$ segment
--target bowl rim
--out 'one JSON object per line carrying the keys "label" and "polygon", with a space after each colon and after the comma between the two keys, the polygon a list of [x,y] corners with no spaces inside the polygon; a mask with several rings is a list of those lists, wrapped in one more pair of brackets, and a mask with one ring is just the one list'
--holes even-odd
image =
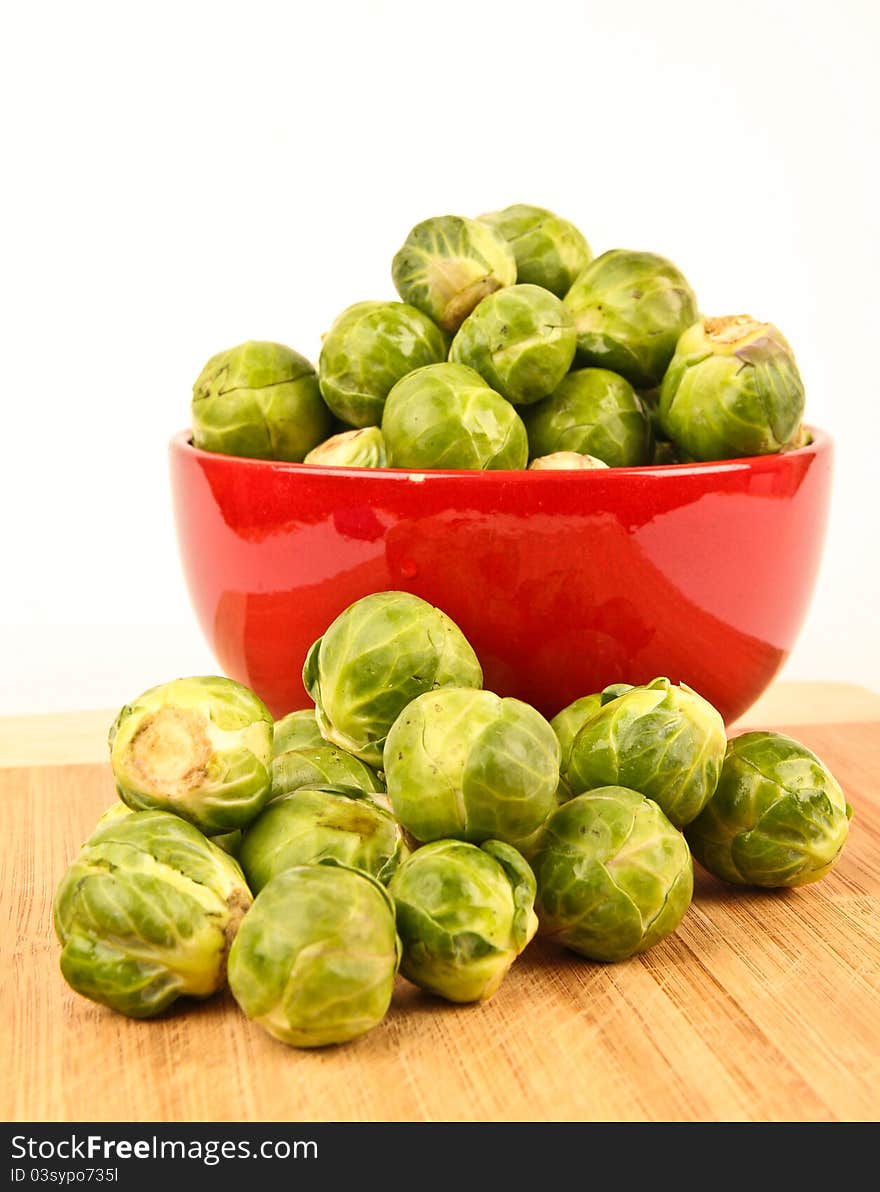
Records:
{"label": "bowl rim", "polygon": [[807,445],[786,451],[729,459],[672,464],[656,464],[590,469],[410,469],[386,467],[357,467],[306,463],[248,457],[208,451],[193,446],[191,427],[180,430],[172,436],[169,446],[172,453],[208,463],[268,473],[298,473],[356,478],[380,483],[419,478],[421,483],[467,478],[473,483],[489,483],[499,480],[509,483],[558,483],[560,477],[578,478],[575,483],[605,483],[617,476],[661,478],[718,473],[776,471],[791,459],[815,456],[829,452],[834,441],[828,432],[811,424],[803,423],[812,440]]}

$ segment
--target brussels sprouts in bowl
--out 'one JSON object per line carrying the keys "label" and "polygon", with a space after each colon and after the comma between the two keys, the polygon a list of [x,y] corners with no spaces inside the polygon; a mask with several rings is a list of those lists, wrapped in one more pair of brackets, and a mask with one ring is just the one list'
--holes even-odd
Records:
{"label": "brussels sprouts in bowl", "polygon": [[310,703],[300,677],[307,652],[335,615],[368,593],[404,590],[447,612],[477,652],[489,690],[522,699],[550,718],[569,702],[623,678],[643,684],[662,674],[699,692],[731,723],[757,698],[780,668],[797,638],[820,563],[829,501],[833,449],[828,435],[811,426],[809,444],[785,452],[724,461],[569,470],[354,469],[253,460],[199,451],[184,432],[171,442],[173,497],[184,570],[200,624],[224,671],[256,690],[278,716]]}

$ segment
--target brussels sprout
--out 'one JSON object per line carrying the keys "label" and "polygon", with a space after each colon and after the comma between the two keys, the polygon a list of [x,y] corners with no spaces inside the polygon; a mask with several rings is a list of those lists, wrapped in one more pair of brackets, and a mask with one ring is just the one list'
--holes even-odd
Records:
{"label": "brussels sprout", "polygon": [[561,298],[566,294],[577,276],[593,258],[587,240],[573,224],[543,208],[524,204],[516,204],[501,210],[480,216],[479,221],[487,224],[507,240],[515,254],[517,270],[517,281],[541,286]]}
{"label": "brussels sprout", "polygon": [[284,345],[261,341],[250,341],[212,356],[193,385],[192,412],[193,444],[203,450],[245,457],[301,462],[308,452],[331,433],[332,417],[321,396],[315,371],[305,358]]}
{"label": "brussels sprout", "polygon": [[408,704],[389,731],[383,756],[388,795],[397,817],[419,842],[451,837],[477,843],[493,838],[511,843],[530,835],[555,807],[559,778],[560,745],[549,723],[529,704],[482,690],[448,688],[423,694]]}
{"label": "brussels sprout", "polygon": [[679,337],[698,317],[696,299],[684,277],[670,261],[654,254],[616,249],[606,252],[591,262],[577,278],[565,298],[565,304],[573,315],[578,337],[578,355],[584,364],[613,370],[637,386],[648,388],[659,384],[672,357]]}
{"label": "brussels sprout", "polygon": [[652,434],[650,418],[642,402],[632,387],[623,377],[604,369],[588,368],[571,372],[550,396],[523,411],[522,416],[526,426],[530,457],[542,457],[565,451],[595,456],[612,467],[644,465],[651,460]]}
{"label": "brussels sprout", "polygon": [[388,882],[399,864],[409,853],[401,828],[390,812],[376,803],[366,794],[352,787],[311,785],[302,787],[272,800],[245,833],[240,855],[240,861],[252,892],[257,893],[276,875],[297,865],[315,864],[327,857],[332,857],[354,868],[363,870],[384,884]]}
{"label": "brussels sprout", "polygon": [[209,835],[221,835],[239,829],[256,816],[270,796],[273,718],[261,700],[249,689],[228,678],[212,676],[179,679],[151,688],[122,708],[110,730],[110,763],[121,799],[134,810],[158,809],[174,812]]}
{"label": "brussels sprout", "polygon": [[633,689],[633,685],[621,682],[609,685],[602,689],[600,696],[601,707],[615,699]]}
{"label": "brussels sprout", "polygon": [[367,794],[384,792],[384,786],[375,771],[358,758],[347,752],[322,740],[321,745],[288,750],[272,760],[272,799],[308,785],[349,787]]}
{"label": "brussels sprout", "polygon": [[507,469],[525,468],[528,458],[528,443],[525,428],[514,407],[486,384],[476,371],[463,365],[448,363],[420,368],[397,383],[388,398],[383,416],[382,429],[391,466],[400,468]]}
{"label": "brussels sprout", "polygon": [[482,299],[500,288],[514,284],[517,279],[516,261],[512,250],[505,239],[486,224],[470,219],[448,215],[430,218],[414,226],[392,262],[392,279],[401,298],[427,315],[445,331],[453,333]]}
{"label": "brussels sprout", "polygon": [[126,815],[113,809],[101,821],[59,883],[54,900],[54,926],[62,948],[60,964],[65,981],[78,993],[130,1016],[145,1019],[159,1014],[179,996],[208,997],[225,983],[227,949],[252,898],[237,864],[189,823],[164,811],[143,811]]}
{"label": "brussels sprout", "polygon": [[545,825],[540,849],[532,864],[537,883],[536,908],[542,933],[583,956],[598,961],[618,961],[646,950],[676,929],[690,903],[693,891],[693,865],[686,842],[654,801],[633,790],[611,784],[577,796],[556,810]]}
{"label": "brussels sprout", "polygon": [[757,321],[746,315],[704,320],[688,328],[680,338],[661,387],[659,416],[665,432],[685,454],[698,461],[775,453],[783,449],[798,432],[805,405],[804,388],[790,345],[774,325]]}
{"label": "brussels sprout", "polygon": [[399,867],[389,886],[396,907],[397,927],[403,949],[401,973],[422,989],[458,1003],[488,1000],[497,990],[510,967],[535,934],[538,922],[534,912],[535,880],[531,870],[515,849],[500,841],[490,840],[479,846],[455,840],[438,840],[417,850]]}
{"label": "brussels sprout", "polygon": [[565,778],[574,793],[611,785],[620,785],[639,791],[655,801],[675,826],[681,828],[696,817],[715,792],[725,752],[726,738],[723,719],[714,707],[684,684],[677,686],[660,677],[646,685],[632,688],[605,704],[580,729],[572,742]]}
{"label": "brussels sprout", "polygon": [[448,341],[433,321],[415,307],[405,303],[366,301],[351,306],[339,315],[324,338],[318,364],[320,389],[325,401],[334,414],[348,424],[361,428],[380,424],[387,395],[398,380],[418,368],[446,360]]}
{"label": "brussels sprout", "polygon": [[388,1010],[400,955],[393,904],[384,887],[364,872],[335,863],[326,862],[289,869],[278,875],[258,894],[235,939],[229,955],[229,986],[242,1011],[277,1039],[297,1047],[310,1048],[349,1041],[377,1026]]}
{"label": "brussels sprout", "polygon": [[318,746],[326,743],[318,727],[314,707],[291,712],[275,722],[273,736],[273,756],[276,757],[285,752],[305,747]]}
{"label": "brussels sprout", "polygon": [[704,811],[686,828],[686,837],[696,859],[713,874],[727,882],[764,887],[794,887],[821,879],[836,863],[846,842],[852,810],[833,775],[814,753],[794,739],[775,732],[753,731],[733,739],[728,745],[717,790]]}
{"label": "brussels sprout", "polygon": [[386,466],[387,460],[384,440],[380,430],[376,425],[364,428],[344,431],[329,438],[308,453],[303,462],[307,464],[342,467],[358,467],[377,468]]}
{"label": "brussels sprout", "polygon": [[529,470],[583,470],[606,469],[610,466],[594,456],[567,451],[553,453],[534,459],[529,465]]}
{"label": "brussels sprout", "polygon": [[475,369],[493,389],[516,405],[530,404],[550,394],[564,378],[574,360],[576,337],[572,317],[560,300],[548,291],[534,285],[513,285],[484,298],[463,323],[453,339],[448,360]]}
{"label": "brussels sprout", "polygon": [[421,693],[446,686],[482,687],[482,670],[473,650],[455,623],[441,611],[413,594],[386,590],[361,598],[342,612],[310,649],[303,669],[303,682],[316,704],[316,717],[324,738],[377,769],[381,767],[386,734],[402,709]]}

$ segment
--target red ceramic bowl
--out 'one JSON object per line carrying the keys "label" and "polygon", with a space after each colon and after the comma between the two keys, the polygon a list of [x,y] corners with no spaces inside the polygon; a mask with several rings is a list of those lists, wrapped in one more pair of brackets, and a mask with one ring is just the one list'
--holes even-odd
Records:
{"label": "red ceramic bowl", "polygon": [[479,655],[487,689],[526,700],[550,717],[575,698],[617,681],[639,683],[661,675],[689,684],[719,708],[728,723],[740,715],[766,687],[792,648],[810,598],[821,555],[829,500],[833,444],[817,429],[811,445],[785,454],[690,465],[574,471],[428,471],[350,469],[254,460],[209,453],[193,448],[185,431],[170,446],[172,492],[184,570],[199,621],[223,671],[256,690],[276,716],[310,704],[300,676],[307,649],[345,607],[365,594],[386,589],[405,589],[437,605],[457,622]]}

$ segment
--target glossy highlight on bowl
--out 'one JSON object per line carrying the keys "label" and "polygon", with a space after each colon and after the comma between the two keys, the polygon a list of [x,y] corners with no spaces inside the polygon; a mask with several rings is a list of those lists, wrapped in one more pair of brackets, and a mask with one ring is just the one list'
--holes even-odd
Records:
{"label": "glossy highlight on bowl", "polygon": [[276,716],[310,704],[300,676],[307,649],[345,607],[369,592],[402,588],[436,604],[457,622],[478,654],[488,690],[528,701],[548,717],[576,698],[616,681],[643,682],[660,675],[692,686],[732,722],[761,694],[791,651],[808,606],[821,558],[829,503],[833,449],[828,435],[811,427],[810,445],[781,454],[707,463],[570,471],[416,471],[344,468],[255,460],[199,451],[184,430],[169,445],[172,494],[183,568],[199,622],[223,672],[254,689]]}

